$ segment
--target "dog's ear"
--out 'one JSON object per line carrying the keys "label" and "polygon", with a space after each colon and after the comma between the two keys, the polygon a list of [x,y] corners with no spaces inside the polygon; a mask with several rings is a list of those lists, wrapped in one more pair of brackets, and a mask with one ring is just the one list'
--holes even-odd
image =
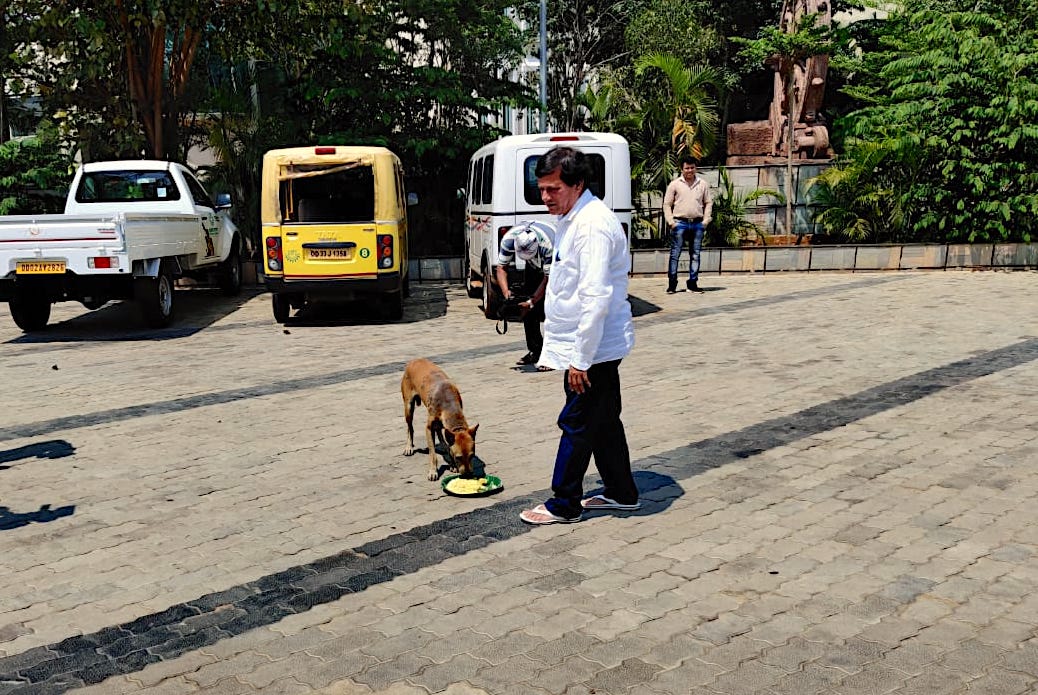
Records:
{"label": "dog's ear", "polygon": [[450,430],[444,427],[443,431],[443,435],[448,445],[453,445],[455,440],[455,434]]}
{"label": "dog's ear", "polygon": [[479,424],[478,423],[470,427],[468,431],[471,437],[474,439],[479,426]]}

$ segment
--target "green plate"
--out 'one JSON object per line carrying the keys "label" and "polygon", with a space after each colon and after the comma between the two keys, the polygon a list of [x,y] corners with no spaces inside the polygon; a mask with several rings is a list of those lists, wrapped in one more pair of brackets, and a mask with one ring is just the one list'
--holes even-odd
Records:
{"label": "green plate", "polygon": [[449,482],[462,476],[454,474],[443,477],[441,484],[441,488],[449,495],[464,497],[477,496],[483,496],[493,494],[503,489],[503,485],[500,478],[492,475],[480,476],[486,478],[487,482],[478,491],[470,493],[463,493],[453,492],[447,488]]}

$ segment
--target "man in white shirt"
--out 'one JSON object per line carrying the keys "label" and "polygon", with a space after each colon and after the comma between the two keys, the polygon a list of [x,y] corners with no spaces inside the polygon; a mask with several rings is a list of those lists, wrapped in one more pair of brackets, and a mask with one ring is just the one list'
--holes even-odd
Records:
{"label": "man in white shirt", "polygon": [[[558,216],[555,244],[556,251],[547,288],[544,344],[538,364],[563,371],[566,402],[557,421],[562,432],[552,479],[553,498],[519,515],[524,522],[533,524],[566,523],[580,521],[583,510],[636,510],[640,507],[621,415],[621,393],[618,366],[635,344],[631,308],[627,298],[629,261],[627,239],[617,216],[586,188],[591,170],[584,154],[570,147],[555,147],[538,159],[535,170],[541,196],[550,213]],[[604,485],[603,493],[583,499],[583,479],[593,456]]]}
{"label": "man in white shirt", "polygon": [[671,230],[671,246],[668,270],[668,293],[675,293],[678,279],[678,264],[684,241],[688,241],[690,253],[689,278],[685,284],[690,291],[701,291],[698,284],[701,250],[705,227],[710,224],[712,217],[712,196],[709,184],[702,178],[697,176],[697,160],[686,155],[681,161],[681,175],[669,184],[664,195],[663,209],[666,222]]}

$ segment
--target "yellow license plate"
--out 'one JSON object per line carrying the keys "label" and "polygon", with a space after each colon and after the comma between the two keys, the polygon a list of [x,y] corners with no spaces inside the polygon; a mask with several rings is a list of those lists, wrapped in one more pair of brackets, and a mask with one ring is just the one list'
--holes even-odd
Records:
{"label": "yellow license plate", "polygon": [[328,249],[306,249],[306,258],[312,260],[351,260],[353,248],[330,248]]}
{"label": "yellow license plate", "polygon": [[18,261],[16,268],[16,274],[62,274],[66,272],[66,263],[63,261]]}

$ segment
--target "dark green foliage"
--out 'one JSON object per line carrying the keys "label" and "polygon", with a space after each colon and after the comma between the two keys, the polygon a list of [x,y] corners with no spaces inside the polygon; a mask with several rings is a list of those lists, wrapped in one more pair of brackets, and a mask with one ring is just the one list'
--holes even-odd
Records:
{"label": "dark green foliage", "polygon": [[54,128],[45,121],[34,136],[16,139],[0,144],[0,215],[15,214],[58,213],[63,210],[68,184],[70,179],[71,161],[60,153]]}
{"label": "dark green foliage", "polygon": [[1032,241],[1038,230],[1038,177],[1034,164],[1038,159],[1038,2],[1033,0],[981,3],[979,11],[962,11],[951,3],[917,0],[881,26],[881,51],[865,54],[859,65],[860,79],[846,90],[867,106],[848,115],[841,126],[847,134],[845,152],[838,165],[818,177],[825,201],[832,206],[817,219],[828,232],[855,240],[951,242]]}

